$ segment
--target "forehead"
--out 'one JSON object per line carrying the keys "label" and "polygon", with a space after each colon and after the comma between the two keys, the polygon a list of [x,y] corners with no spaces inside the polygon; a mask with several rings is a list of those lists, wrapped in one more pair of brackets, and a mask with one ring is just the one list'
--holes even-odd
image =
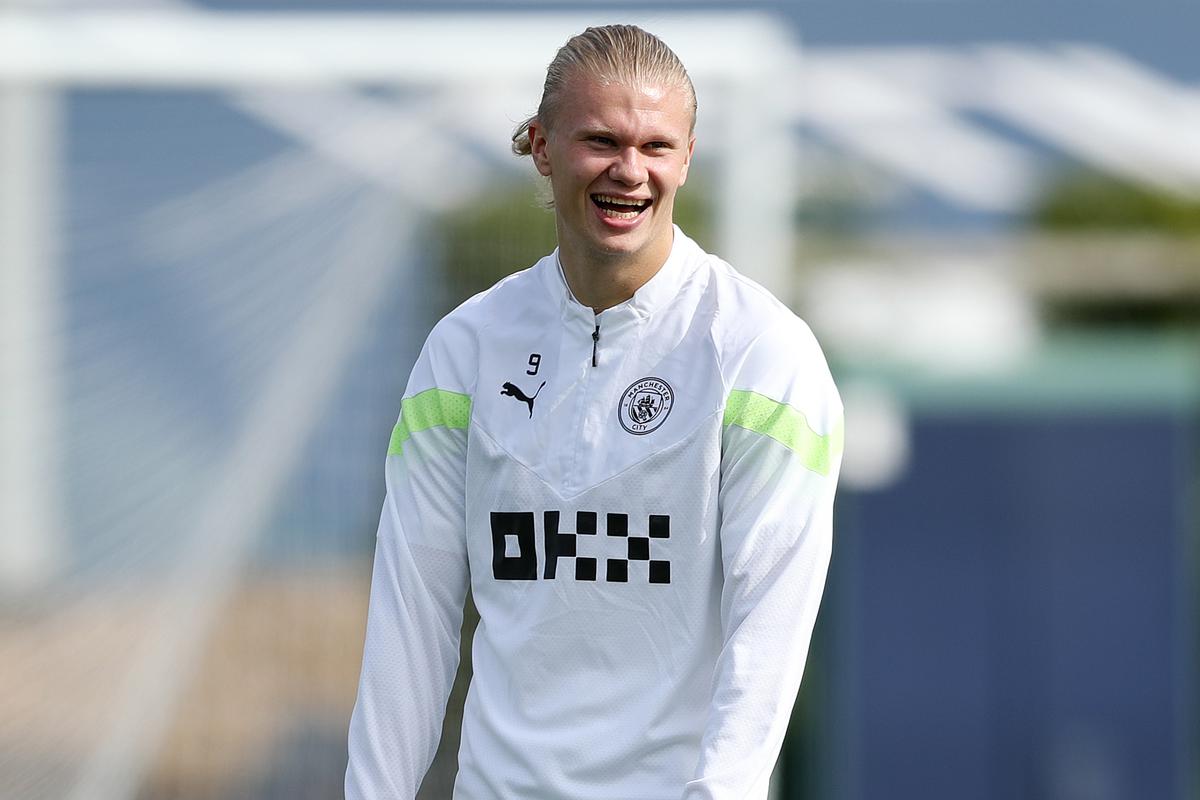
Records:
{"label": "forehead", "polygon": [[635,129],[656,128],[686,136],[691,132],[692,120],[689,95],[683,87],[676,84],[664,84],[647,81],[631,84],[578,73],[570,77],[564,86],[562,98],[555,111],[556,125],[572,129],[585,128]]}

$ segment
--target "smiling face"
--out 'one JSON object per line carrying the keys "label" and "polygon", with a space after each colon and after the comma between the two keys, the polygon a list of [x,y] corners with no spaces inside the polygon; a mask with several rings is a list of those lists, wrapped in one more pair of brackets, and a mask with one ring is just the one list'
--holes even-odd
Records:
{"label": "smiling face", "polygon": [[579,274],[614,267],[647,281],[665,261],[673,240],[672,219],[676,190],[685,183],[694,143],[689,97],[682,87],[632,86],[577,74],[570,78],[549,126],[536,122],[530,125],[531,152],[539,173],[550,178],[555,206],[558,241],[564,269]]}

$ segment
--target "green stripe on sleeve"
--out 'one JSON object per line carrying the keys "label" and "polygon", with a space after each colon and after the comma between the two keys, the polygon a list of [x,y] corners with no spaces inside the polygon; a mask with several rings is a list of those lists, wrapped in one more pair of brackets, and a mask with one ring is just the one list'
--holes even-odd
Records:
{"label": "green stripe on sleeve", "polygon": [[413,433],[436,427],[444,427],[452,429],[466,429],[470,420],[471,399],[469,395],[432,388],[402,400],[400,418],[393,430],[388,449],[388,456],[402,453],[403,444]]}
{"label": "green stripe on sleeve", "polygon": [[806,467],[822,475],[829,473],[832,462],[843,448],[844,428],[840,418],[832,433],[825,435],[818,434],[810,427],[804,415],[795,408],[750,391],[735,390],[730,393],[723,418],[724,426],[734,425],[769,437],[781,443],[799,455]]}

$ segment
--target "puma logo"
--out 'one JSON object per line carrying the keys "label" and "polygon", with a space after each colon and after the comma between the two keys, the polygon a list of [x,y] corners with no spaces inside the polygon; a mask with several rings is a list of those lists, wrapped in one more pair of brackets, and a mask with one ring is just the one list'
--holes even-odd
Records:
{"label": "puma logo", "polygon": [[534,401],[545,384],[544,380],[532,397],[525,395],[523,391],[511,382],[505,382],[500,393],[503,396],[509,396],[519,400],[527,404],[529,408],[529,417],[532,418]]}

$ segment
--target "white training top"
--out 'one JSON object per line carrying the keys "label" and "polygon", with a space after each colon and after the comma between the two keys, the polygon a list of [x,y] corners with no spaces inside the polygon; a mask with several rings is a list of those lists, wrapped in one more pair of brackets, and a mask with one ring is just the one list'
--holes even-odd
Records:
{"label": "white training top", "polygon": [[348,800],[412,800],[433,758],[458,657],[462,610],[469,585],[481,617],[472,648],[474,672],[465,707],[454,800],[763,800],[797,692],[830,558],[833,497],[841,455],[842,407],[822,354],[808,327],[760,287],[704,251],[675,228],[673,249],[662,269],[627,302],[596,315],[571,296],[554,253],[466,302],[435,326],[412,373],[386,461],[387,494],[379,528],[360,687],[349,732]]}

